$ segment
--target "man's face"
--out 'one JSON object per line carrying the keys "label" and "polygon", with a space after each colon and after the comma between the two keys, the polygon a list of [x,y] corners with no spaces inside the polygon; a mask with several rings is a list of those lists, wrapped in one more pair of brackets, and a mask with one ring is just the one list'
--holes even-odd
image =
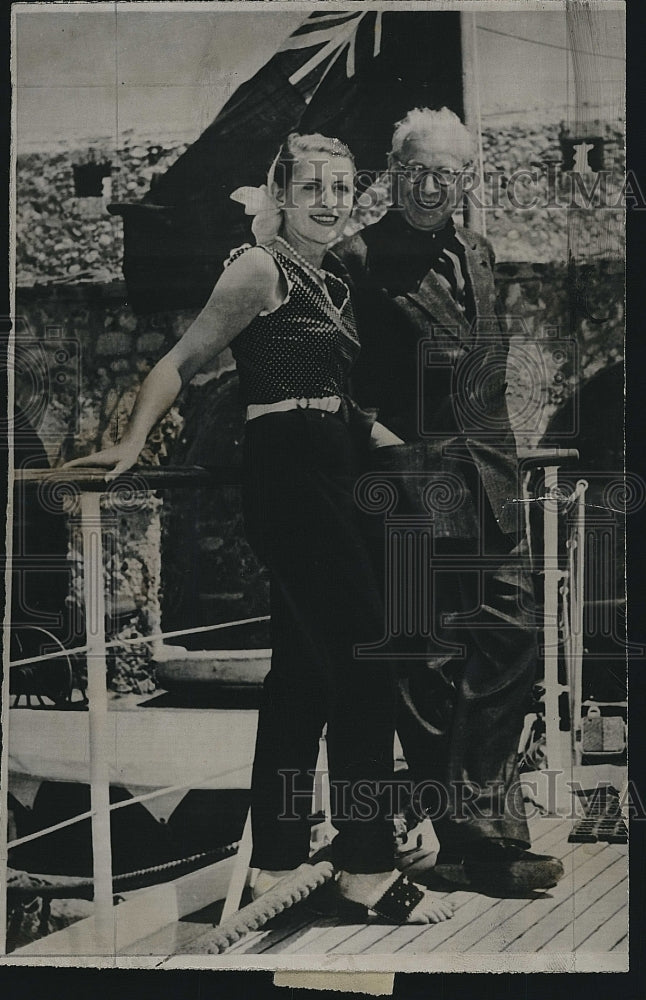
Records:
{"label": "man's face", "polygon": [[391,155],[391,166],[394,202],[409,225],[416,229],[433,231],[445,225],[458,207],[462,196],[462,173],[469,164],[450,142],[450,136],[411,134],[405,140],[400,150]]}

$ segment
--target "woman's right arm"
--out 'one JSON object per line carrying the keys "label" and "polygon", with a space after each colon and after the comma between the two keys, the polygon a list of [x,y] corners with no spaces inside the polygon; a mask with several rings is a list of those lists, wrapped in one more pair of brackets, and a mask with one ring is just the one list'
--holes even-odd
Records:
{"label": "woman's right arm", "polygon": [[66,463],[66,468],[85,466],[109,468],[111,477],[118,475],[134,465],[151,430],[172,404],[183,386],[202,368],[226,347],[261,311],[274,309],[282,298],[281,275],[272,257],[261,248],[252,248],[231,263],[222,274],[205,306],[178,342],[154,367],[143,382],[126,429],[118,444],[94,454]]}

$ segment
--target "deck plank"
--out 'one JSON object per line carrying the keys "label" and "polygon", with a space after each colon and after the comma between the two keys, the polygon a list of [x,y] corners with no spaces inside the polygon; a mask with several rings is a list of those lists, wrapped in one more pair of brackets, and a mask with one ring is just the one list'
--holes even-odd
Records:
{"label": "deck plank", "polygon": [[304,938],[285,949],[286,953],[293,954],[305,952],[314,954],[345,953],[343,945],[358,932],[365,929],[366,924],[340,924],[337,917],[318,935],[312,934],[309,938]]}
{"label": "deck plank", "polygon": [[290,939],[313,927],[317,928],[321,926],[322,918],[304,908],[295,908],[288,913],[281,914],[279,919],[272,921],[270,926],[247,935],[234,945],[227,949],[227,955],[237,952],[258,954],[271,949],[281,950],[281,945],[286,939]]}
{"label": "deck plank", "polygon": [[544,945],[563,928],[572,924],[576,917],[576,908],[585,909],[591,906],[626,874],[625,860],[617,858],[608,869],[599,870],[599,865],[604,863],[601,855],[596,855],[579,868],[567,890],[567,895],[554,906],[549,913],[530,926],[525,925],[520,934],[516,933],[514,939],[502,949],[511,952],[534,952]]}
{"label": "deck plank", "polygon": [[309,919],[298,922],[293,921],[291,925],[283,930],[279,929],[269,931],[254,951],[259,954],[268,951],[284,951],[297,938],[302,937],[305,933],[318,932],[337,923],[333,917],[325,917],[311,912]]}
{"label": "deck plank", "polygon": [[126,956],[134,955],[139,956],[163,956],[181,954],[188,945],[204,934],[208,927],[178,921],[165,927],[143,939],[139,940],[127,947],[121,949],[120,954]]}
{"label": "deck plank", "polygon": [[[549,849],[552,854],[563,862],[565,873],[560,882],[546,893],[526,902],[534,904],[530,907],[524,905],[516,911],[512,907],[508,907],[504,919],[498,920],[495,927],[491,927],[488,934],[471,941],[471,947],[479,952],[498,953],[510,944],[510,928],[515,931],[514,938],[528,931],[539,920],[546,916],[565,899],[570,898],[573,887],[573,880],[580,879],[579,870],[589,862],[598,865],[594,860],[603,853],[607,846],[599,843],[582,845],[571,845],[564,839],[561,843],[552,845]],[[485,917],[480,923],[480,929],[486,921]],[[569,821],[568,830],[572,825]],[[585,872],[582,878],[586,879]]]}
{"label": "deck plank", "polygon": [[145,955],[150,956],[176,954],[181,954],[186,947],[217,925],[223,905],[221,900],[190,916],[163,927],[157,931],[121,950],[120,954],[127,955]]}
{"label": "deck plank", "polygon": [[[451,920],[439,925],[426,926],[412,925],[396,928],[389,933],[388,951],[412,950],[417,951],[431,951],[444,944],[473,921],[489,910],[492,905],[492,897],[486,896],[467,890],[453,892],[450,897],[455,904],[456,909]],[[552,818],[539,835],[534,838],[534,845],[538,850],[558,853],[559,849],[568,850],[567,839],[571,825],[570,821]],[[546,820],[542,817],[538,817],[539,829]],[[372,952],[372,947],[367,950]]]}
{"label": "deck plank", "polygon": [[[548,948],[549,952],[562,951],[574,951],[604,923],[619,910],[627,908],[627,880],[625,876],[622,881],[614,885],[592,905],[588,904],[588,908],[578,915],[563,929],[537,950]],[[577,898],[575,905],[579,903]]]}
{"label": "deck plank", "polygon": [[571,878],[574,871],[588,859],[569,844],[570,849],[566,854],[562,854],[555,845],[554,856],[559,855],[565,869],[563,880],[556,886],[542,894],[530,898],[506,899],[496,901],[486,913],[472,922],[462,935],[458,951],[466,951],[480,946],[478,950],[486,949],[487,953],[497,953],[509,939],[509,926],[516,926],[519,920],[528,920],[535,921],[539,912],[549,912],[555,904],[555,896],[562,891],[561,886]]}
{"label": "deck plank", "polygon": [[578,951],[583,951],[588,953],[597,952],[605,953],[612,949],[626,936],[627,924],[627,915],[623,906],[594,933],[581,944]]}
{"label": "deck plank", "polygon": [[[388,952],[396,945],[401,937],[409,937],[412,941],[423,931],[437,931],[437,925],[408,925],[402,928],[395,928],[381,924],[382,930],[381,935],[375,935],[375,928],[366,928],[372,933],[358,934],[349,943],[349,948],[344,954],[357,954],[369,951],[374,954]],[[477,894],[466,892],[437,892],[433,893],[439,898],[449,898],[454,904],[458,910]],[[555,828],[550,831],[546,831],[544,843],[541,849],[549,849],[552,838],[556,842],[559,833]],[[451,927],[456,919],[456,912],[450,920]],[[394,937],[396,931],[403,932]]]}
{"label": "deck plank", "polygon": [[[489,911],[492,905],[492,897],[464,890],[453,893],[451,897],[456,906],[452,919],[443,924],[435,924],[430,927],[401,927],[394,930],[389,943],[394,951],[432,951],[441,945],[448,950],[452,950],[451,945],[470,923]],[[555,851],[566,842],[566,831],[569,832],[570,823],[560,819],[552,819],[535,841],[535,846],[542,851]],[[496,903],[501,901],[494,898]],[[539,820],[542,824],[542,816]]]}

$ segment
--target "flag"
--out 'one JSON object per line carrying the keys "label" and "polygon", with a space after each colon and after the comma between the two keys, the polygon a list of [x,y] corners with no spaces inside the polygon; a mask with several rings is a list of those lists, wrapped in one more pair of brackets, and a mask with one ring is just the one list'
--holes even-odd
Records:
{"label": "flag", "polygon": [[413,106],[448,107],[462,115],[462,83],[459,12],[330,11],[311,13],[286,39],[272,58],[248,81],[239,87],[208,128],[164,174],[157,178],[140,203],[110,205],[110,210],[124,218],[124,271],[130,304],[139,313],[186,307],[200,307],[208,297],[230,249],[250,239],[249,219],[229,195],[237,186],[262,184],[279,146],[291,131],[318,132],[342,139],[353,149],[359,170],[365,175],[383,170],[394,124]]}

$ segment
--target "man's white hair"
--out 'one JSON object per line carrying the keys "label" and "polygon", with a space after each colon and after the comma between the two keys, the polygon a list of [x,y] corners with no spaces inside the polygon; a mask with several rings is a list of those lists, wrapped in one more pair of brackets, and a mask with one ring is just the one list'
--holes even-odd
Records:
{"label": "man's white hair", "polygon": [[407,140],[422,135],[435,137],[467,162],[474,154],[474,142],[470,133],[457,115],[447,107],[443,107],[439,110],[434,110],[424,107],[419,107],[409,111],[403,119],[396,123],[392,140],[392,154],[401,153]]}

